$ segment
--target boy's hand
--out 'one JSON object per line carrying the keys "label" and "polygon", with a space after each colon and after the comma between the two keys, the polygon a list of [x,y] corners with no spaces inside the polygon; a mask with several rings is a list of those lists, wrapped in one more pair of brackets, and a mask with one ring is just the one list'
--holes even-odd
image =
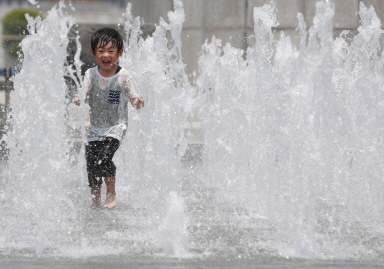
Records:
{"label": "boy's hand", "polygon": [[141,109],[139,108],[144,107],[144,101],[142,97],[138,98],[139,97],[135,97],[130,99],[132,106],[133,106],[137,109]]}
{"label": "boy's hand", "polygon": [[80,106],[80,99],[79,94],[75,94],[73,97],[73,99],[74,103],[78,106]]}

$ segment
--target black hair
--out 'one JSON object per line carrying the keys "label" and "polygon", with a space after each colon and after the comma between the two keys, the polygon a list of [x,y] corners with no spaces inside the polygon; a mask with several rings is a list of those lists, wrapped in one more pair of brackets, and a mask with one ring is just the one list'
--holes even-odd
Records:
{"label": "black hair", "polygon": [[123,47],[123,39],[121,35],[114,28],[104,28],[99,29],[92,35],[91,40],[91,46],[93,53],[96,53],[97,46],[100,41],[100,43],[102,48],[106,46],[112,40],[112,44],[116,46],[118,51],[119,52]]}

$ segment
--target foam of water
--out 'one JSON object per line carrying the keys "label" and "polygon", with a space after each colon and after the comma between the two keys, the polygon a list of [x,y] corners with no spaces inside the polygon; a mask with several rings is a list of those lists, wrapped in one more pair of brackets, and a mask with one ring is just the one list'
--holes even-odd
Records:
{"label": "foam of water", "polygon": [[[181,55],[181,31],[185,16],[182,0],[174,0],[175,11],[168,13],[170,24],[161,19],[152,36],[145,39],[141,38],[141,20],[132,16],[130,3],[125,13],[126,42],[120,64],[132,71],[136,86],[145,99],[146,107],[138,112],[131,109],[128,132],[116,156],[118,204],[117,209],[95,211],[87,209],[89,201],[84,162],[84,148],[70,161],[72,143],[66,134],[73,121],[67,116],[68,102],[64,81],[68,30],[74,25],[73,19],[65,14],[63,2],[51,10],[45,21],[29,19],[30,35],[21,43],[24,55],[22,72],[16,76],[9,130],[4,139],[10,150],[2,184],[5,190],[0,197],[0,250],[2,255],[31,256],[68,256],[74,258],[113,255],[140,257],[156,256],[245,258],[256,257],[296,257],[314,259],[348,259],[381,261],[383,252],[382,216],[384,212],[382,175],[383,94],[383,65],[380,22],[373,9],[360,3],[361,24],[357,35],[348,43],[344,33],[333,41],[332,19],[335,5],[330,1],[318,1],[313,27],[307,29],[302,14],[298,14],[299,47],[293,46],[291,40],[282,33],[279,40],[274,40],[272,30],[277,24],[275,2],[254,9],[255,44],[244,51],[213,38],[204,44],[199,59],[199,74],[193,86],[188,81]],[[201,116],[204,150],[201,165],[182,165],[181,160],[188,147],[183,123],[189,119],[192,112]],[[83,139],[86,104],[82,104],[79,115]],[[78,55],[75,70],[78,76],[80,62]],[[190,111],[196,102],[200,104],[198,111]],[[167,39],[167,31],[171,32],[172,42]],[[85,92],[78,81],[81,96]]]}
{"label": "foam of water", "polygon": [[[334,250],[342,257],[355,247],[360,256],[374,244],[358,229],[382,222],[383,205],[380,201],[383,191],[381,180],[383,171],[381,148],[383,124],[380,120],[382,96],[382,59],[379,39],[381,35],[380,23],[373,8],[367,9],[362,2],[360,8],[361,25],[357,35],[349,45],[343,35],[332,41],[332,20],[335,5],[331,2],[318,2],[314,25],[308,31],[308,45],[305,40],[307,34],[301,14],[298,19],[301,40],[299,49],[293,47],[290,40],[282,34],[278,42],[272,40],[271,26],[275,26],[273,4],[254,9],[256,45],[248,49],[246,60],[241,57],[242,51],[227,44],[223,49],[215,38],[203,46],[204,53],[200,60],[202,76],[198,80],[198,86],[211,89],[206,108],[207,114],[203,117],[205,141],[204,165],[210,181],[221,189],[226,198],[266,217],[277,229],[273,237],[284,242],[289,242],[295,255],[310,257],[332,256]],[[362,238],[368,239],[365,246]]]}
{"label": "foam of water", "polygon": [[2,234],[6,237],[6,241],[23,246],[34,246],[36,254],[41,255],[45,245],[55,244],[50,239],[63,236],[63,228],[68,220],[75,217],[72,210],[75,206],[68,195],[76,186],[69,187],[67,183],[72,181],[73,174],[68,171],[67,159],[68,147],[65,122],[66,107],[65,96],[66,88],[63,78],[65,73],[63,64],[66,60],[67,35],[74,22],[71,17],[63,16],[63,2],[51,10],[44,21],[27,17],[31,34],[21,44],[24,55],[22,71],[15,77],[14,84],[15,90],[12,97],[13,102],[11,118],[12,126],[5,138],[7,144],[10,149],[9,160],[5,176],[6,194],[5,212],[8,212],[6,222],[2,222]]}

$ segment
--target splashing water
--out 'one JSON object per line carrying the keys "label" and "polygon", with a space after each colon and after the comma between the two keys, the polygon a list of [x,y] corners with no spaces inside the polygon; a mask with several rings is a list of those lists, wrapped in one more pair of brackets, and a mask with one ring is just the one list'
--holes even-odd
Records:
{"label": "splashing water", "polygon": [[380,23],[372,7],[368,10],[362,2],[360,8],[361,25],[358,34],[348,46],[343,35],[332,41],[332,20],[335,5],[331,2],[318,2],[314,25],[309,29],[308,42],[306,46],[306,28],[301,15],[299,15],[300,48],[293,47],[289,38],[282,34],[279,41],[272,40],[271,26],[276,26],[274,3],[254,10],[256,45],[248,49],[246,60],[242,58],[242,51],[227,44],[223,49],[215,38],[203,46],[204,53],[200,59],[201,75],[197,82],[200,88],[209,90],[209,96],[206,100],[206,113],[203,117],[205,142],[204,166],[209,182],[221,190],[224,200],[243,206],[249,211],[245,213],[252,221],[272,224],[275,246],[282,255],[323,258],[345,258],[352,251],[361,258],[367,254],[367,249],[377,257],[381,255],[373,236],[379,236],[384,203],[380,202],[383,191],[382,178],[383,164],[381,154],[383,125],[381,120],[383,93],[381,49],[379,39],[381,35]]}
{"label": "splashing water", "polygon": [[[274,2],[254,10],[255,44],[244,51],[225,44],[214,37],[203,44],[199,62],[199,74],[194,85],[189,84],[181,55],[181,31],[185,16],[182,1],[174,0],[175,11],[168,13],[170,24],[161,19],[152,36],[145,39],[141,37],[141,20],[132,16],[130,3],[125,13],[126,42],[120,64],[132,72],[137,87],[145,99],[146,107],[141,111],[130,110],[130,121],[127,134],[116,156],[118,207],[114,210],[88,210],[89,197],[82,149],[74,162],[70,160],[72,144],[67,133],[74,121],[68,116],[69,102],[64,81],[68,32],[75,22],[65,14],[63,2],[51,10],[45,20],[29,18],[30,35],[21,42],[24,55],[22,71],[15,78],[10,130],[3,139],[11,149],[1,185],[5,190],[0,198],[0,255],[86,257],[112,255],[147,257],[153,254],[171,257],[198,257],[207,256],[233,258],[270,257],[295,257],[311,259],[346,259],[382,261],[384,234],[382,228],[384,210],[382,177],[384,166],[382,159],[384,124],[381,120],[384,110],[382,47],[380,41],[383,31],[373,8],[368,8],[360,1],[361,26],[352,41],[347,43],[345,31],[334,41],[332,23],[334,4],[330,1],[318,1],[313,26],[307,30],[302,14],[298,14],[299,47],[293,46],[290,38],[282,33],[279,40],[273,40],[272,28],[278,25]],[[193,113],[201,117],[204,149],[201,164],[182,163],[182,158],[188,149],[187,137],[193,130],[184,129],[184,123],[191,120]],[[86,104],[82,104],[79,117],[84,123]],[[171,46],[166,35],[168,30],[172,36]]]}
{"label": "splashing water", "polygon": [[73,191],[76,185],[71,186],[73,173],[69,172],[67,156],[69,150],[67,141],[65,116],[66,112],[66,87],[63,79],[64,73],[64,63],[66,59],[66,50],[68,43],[67,35],[74,22],[72,18],[64,16],[62,9],[65,6],[61,3],[48,13],[47,17],[43,22],[38,16],[35,20],[27,15],[30,35],[21,44],[24,55],[22,71],[15,77],[14,84],[15,89],[12,98],[11,128],[4,139],[10,149],[9,159],[5,178],[6,197],[3,211],[6,217],[2,222],[2,232],[5,242],[13,242],[21,248],[33,246],[36,255],[42,255],[45,247],[56,244],[57,237],[65,237],[69,228],[66,223],[77,216],[73,212],[74,205],[68,194]]}

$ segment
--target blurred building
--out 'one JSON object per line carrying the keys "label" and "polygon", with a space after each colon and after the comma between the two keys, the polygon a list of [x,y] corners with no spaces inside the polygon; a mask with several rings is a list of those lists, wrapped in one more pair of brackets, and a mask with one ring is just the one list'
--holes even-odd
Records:
{"label": "blurred building", "polygon": [[[244,49],[252,44],[253,26],[253,8],[262,6],[270,0],[184,0],[186,18],[183,28],[182,38],[183,42],[183,58],[188,72],[197,71],[197,56],[204,41],[214,35],[222,40],[223,44],[230,41],[233,46]],[[78,24],[85,54],[85,61],[92,60],[86,52],[89,48],[88,41],[91,33],[102,25],[108,25],[116,27],[122,20],[122,15],[128,2],[132,2],[132,11],[135,16],[144,18],[146,34],[150,34],[161,16],[168,22],[167,12],[173,9],[173,0],[71,0],[76,12],[70,12]],[[297,43],[296,35],[297,13],[303,13],[308,27],[312,25],[317,0],[275,0],[278,11],[277,18],[280,24],[275,29],[276,39],[283,30],[286,35],[290,36],[293,43]],[[333,0],[336,8],[334,19],[334,37],[338,36],[343,30],[350,30],[350,37],[356,34],[359,23],[358,11],[360,1],[368,6],[373,5],[379,17],[384,19],[384,0]],[[57,0],[36,0],[38,5],[32,5],[26,0],[0,0],[0,18],[12,9],[18,7],[30,7],[39,9],[43,14],[59,1]],[[0,57],[0,66],[6,63],[1,62],[4,57]]]}

